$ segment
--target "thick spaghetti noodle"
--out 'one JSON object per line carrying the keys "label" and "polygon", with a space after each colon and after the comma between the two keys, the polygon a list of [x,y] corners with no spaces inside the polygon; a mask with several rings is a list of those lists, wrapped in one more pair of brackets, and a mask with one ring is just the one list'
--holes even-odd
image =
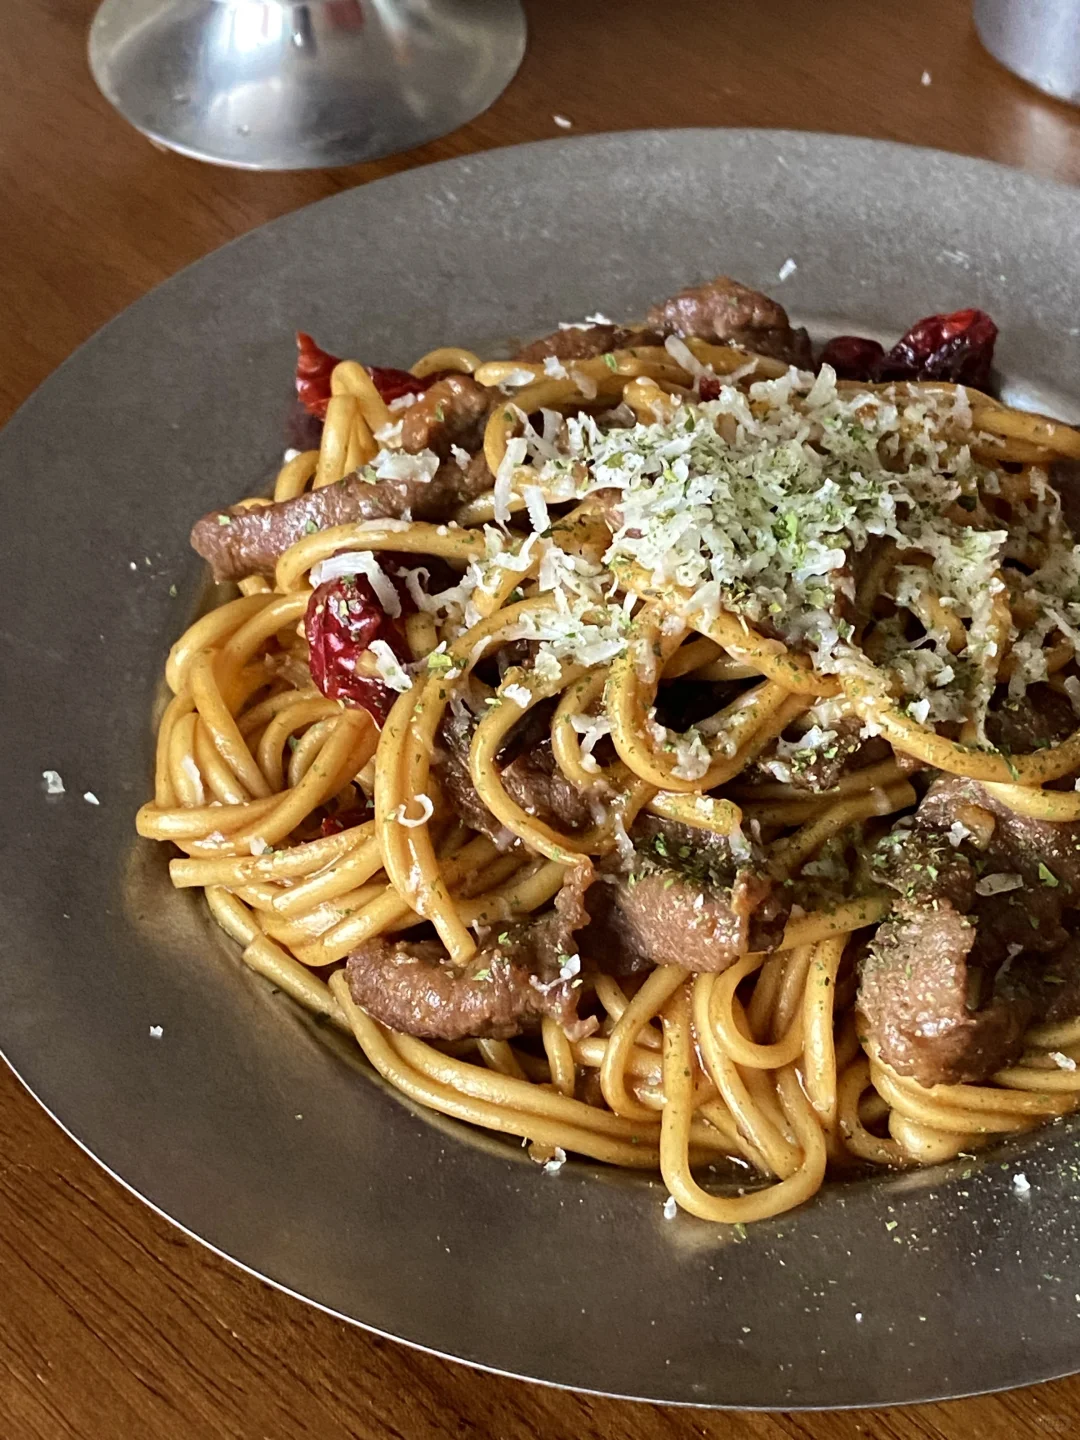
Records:
{"label": "thick spaghetti noodle", "polygon": [[[552,1168],[568,1153],[661,1174],[677,1204],[708,1220],[744,1223],[810,1199],[829,1172],[935,1161],[1071,1111],[1080,1097],[1080,1019],[1032,996],[1053,979],[1059,1002],[1073,997],[1061,922],[1080,891],[1039,857],[1037,879],[1058,908],[1035,937],[991,958],[979,951],[980,908],[1032,883],[1022,856],[1005,875],[994,848],[1018,824],[1053,826],[1070,841],[1079,818],[1080,731],[1010,747],[1000,731],[1040,693],[1066,705],[1080,696],[1080,564],[1047,471],[1080,453],[1077,431],[942,380],[841,381],[711,337],[614,334],[609,347],[553,340],[543,358],[491,362],[452,346],[421,357],[391,400],[357,361],[328,362],[321,443],[286,460],[269,503],[258,498],[208,519],[231,546],[250,532],[264,548],[249,563],[229,552],[240,591],[195,622],[170,652],[153,800],[138,813],[139,833],[174,844],[173,884],[198,888],[250,967],[349,1033],[386,1081],[423,1106],[523,1140]],[[950,978],[984,983],[939,1021],[952,1038],[948,1056],[905,1010],[903,963],[912,987],[943,983],[911,970],[908,931],[955,916]],[[471,490],[424,508],[449,473],[481,476]],[[744,1170],[737,1188],[706,1179],[727,1156]],[[338,501],[356,472],[366,489],[353,519]],[[927,1083],[980,1065],[983,1083]],[[334,507],[296,526],[322,490]],[[1009,991],[1006,973],[1028,965],[1027,989]],[[383,494],[424,502],[377,509]],[[1004,1064],[983,1031],[996,1028]]]}

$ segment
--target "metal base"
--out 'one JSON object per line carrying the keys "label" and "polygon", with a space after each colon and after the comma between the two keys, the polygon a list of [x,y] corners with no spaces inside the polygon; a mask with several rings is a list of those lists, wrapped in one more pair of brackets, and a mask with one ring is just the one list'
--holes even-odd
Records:
{"label": "metal base", "polygon": [[1080,0],[975,0],[974,19],[977,32],[987,50],[1001,63],[1020,77],[1048,94],[1080,105]]}
{"label": "metal base", "polygon": [[90,67],[102,92],[127,120],[150,138],[181,153],[215,163],[253,170],[303,169],[350,164],[405,150],[450,132],[487,108],[514,76],[525,51],[526,26],[519,0],[315,0],[290,4],[280,0],[105,0],[92,23],[89,42]]}

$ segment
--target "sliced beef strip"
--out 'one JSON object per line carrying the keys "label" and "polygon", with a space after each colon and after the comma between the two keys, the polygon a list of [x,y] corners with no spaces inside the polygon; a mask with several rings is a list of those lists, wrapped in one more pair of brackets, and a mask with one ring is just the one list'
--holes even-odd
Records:
{"label": "sliced beef strip", "polygon": [[392,941],[383,937],[364,943],[347,958],[347,977],[352,998],[375,1019],[399,1032],[426,1039],[509,1038],[550,1015],[575,1039],[591,1031],[596,1022],[577,1018],[580,977],[559,977],[567,959],[578,952],[574,932],[588,923],[583,897],[594,873],[588,860],[569,868],[551,912],[508,925],[489,936],[466,967],[453,966],[443,946],[435,941]]}
{"label": "sliced beef strip", "polygon": [[[1072,943],[1062,918],[1080,903],[1080,824],[1054,824],[1016,815],[976,782],[943,776],[927,792],[913,823],[902,821],[882,843],[874,863],[878,875],[903,896],[893,915],[878,930],[863,969],[859,1003],[884,1058],[898,1070],[928,1084],[984,1079],[1016,1058],[1024,1028],[1053,1004],[1059,1009],[1074,996],[1059,971],[1073,974]],[[981,882],[998,875],[1021,878],[1021,886],[980,895]]]}
{"label": "sliced beef strip", "polygon": [[1028,954],[993,973],[979,967],[974,957],[977,939],[987,922],[961,916],[947,900],[930,907],[902,901],[877,933],[861,969],[859,1008],[883,1056],[894,1069],[926,1086],[984,1081],[1021,1057],[1024,1033],[1033,1022],[1058,1022],[1080,1014],[1080,940],[1069,937],[1053,955]]}
{"label": "sliced beef strip", "polygon": [[771,741],[750,769],[750,776],[781,780],[798,790],[815,793],[832,789],[845,774],[889,759],[893,753],[889,744],[880,738],[862,739],[862,723],[854,719],[843,719],[835,724],[836,738],[824,747],[791,750],[796,741]]}
{"label": "sliced beef strip", "polygon": [[[931,787],[919,808],[915,828],[946,834],[957,819],[967,826],[969,806],[990,815],[994,826],[988,843],[982,850],[965,838],[957,849],[974,863],[981,877],[993,874],[1020,874],[1025,884],[1011,893],[1013,906],[1028,914],[1044,915],[1058,921],[1063,910],[1080,902],[1080,823],[1061,824],[1033,819],[1015,813],[976,782],[943,775]],[[1005,896],[977,897],[975,909],[985,908],[987,899],[1001,901]]]}
{"label": "sliced beef strip", "polygon": [[493,394],[468,376],[455,374],[435,382],[402,416],[401,447],[411,454],[430,449],[444,460],[448,459],[454,446],[474,452],[482,443],[485,422],[493,403]]}
{"label": "sliced beef strip", "polygon": [[469,750],[475,722],[468,714],[448,712],[441,724],[437,738],[438,747],[433,758],[433,768],[452,811],[471,828],[497,840],[502,834],[503,828],[480,798],[473,783],[469,766]]}
{"label": "sliced beef strip", "polygon": [[608,972],[627,973],[653,965],[681,965],[696,972],[724,970],[749,950],[773,950],[780,943],[790,907],[785,891],[776,888],[756,864],[736,862],[726,840],[672,822],[641,816],[630,831],[637,855],[630,874],[608,871],[589,894],[588,908],[595,921],[581,936],[583,956]]}
{"label": "sliced beef strip", "polygon": [[523,362],[538,364],[550,357],[566,362],[594,358],[617,349],[660,344],[663,337],[652,331],[628,328],[611,324],[597,324],[559,330],[532,342],[521,349],[514,358]]}
{"label": "sliced beef strip", "polygon": [[[750,949],[773,950],[780,941],[791,905],[785,889],[774,889],[757,864],[736,864],[726,840],[673,823],[642,815],[630,831],[637,855],[629,874],[614,857],[588,895],[589,927],[579,936],[582,955],[592,967],[611,974],[630,974],[660,964],[684,964],[695,970],[721,970]],[[503,785],[519,805],[560,829],[573,832],[585,829],[596,820],[589,798],[567,782],[555,764],[548,742],[524,748],[502,771]],[[442,722],[437,775],[452,807],[469,825],[497,839],[504,831],[476,794],[467,765],[473,724],[469,716],[451,716]]]}
{"label": "sliced beef strip", "polygon": [[587,797],[562,774],[555,761],[549,740],[513,761],[502,770],[502,782],[508,794],[526,813],[547,821],[560,830],[575,832],[587,829],[594,820],[593,809]]}
{"label": "sliced beef strip", "polygon": [[859,1007],[883,1058],[897,1071],[927,1085],[983,1080],[1016,1058],[1022,1049],[1022,1037],[1031,1016],[1031,1005],[998,993],[976,1009],[969,1006],[970,974],[967,961],[976,937],[976,927],[945,900],[932,907],[903,900],[878,930],[861,971]]}
{"label": "sliced beef strip", "polygon": [[367,480],[360,471],[332,485],[250,511],[238,507],[211,512],[196,523],[191,534],[191,546],[210,563],[216,581],[238,580],[252,574],[272,574],[276,561],[290,546],[312,531],[342,524],[407,517],[439,524],[450,520],[458,507],[490,489],[494,481],[482,454],[475,455],[464,469],[452,461],[443,463],[430,481],[406,480]]}
{"label": "sliced beef strip", "polygon": [[1013,985],[1032,1000],[1034,1021],[1057,1024],[1075,1018],[1080,1012],[1080,936],[1071,935],[1065,944],[1048,959],[1028,957],[1017,967],[1013,976]]}
{"label": "sliced beef strip", "polygon": [[1007,754],[1024,754],[1064,742],[1080,724],[1069,698],[1045,684],[1037,684],[1030,687],[1023,698],[1015,701],[1004,700],[988,713],[986,728],[988,741]]}
{"label": "sliced beef strip", "polygon": [[645,322],[663,333],[697,337],[712,342],[728,343],[807,369],[812,368],[812,352],[807,330],[791,328],[787,312],[776,301],[726,276],[719,276],[701,285],[685,289],[649,309]]}
{"label": "sliced beef strip", "polygon": [[[508,794],[525,811],[563,831],[575,832],[587,829],[594,819],[589,799],[563,776],[554,759],[547,736],[524,748],[501,769],[501,780]],[[477,794],[469,768],[469,753],[475,722],[466,714],[451,714],[444,719],[439,731],[440,751],[436,761],[436,772],[453,809],[473,828],[496,839],[503,834],[503,828]],[[517,748],[512,735],[512,749]]]}

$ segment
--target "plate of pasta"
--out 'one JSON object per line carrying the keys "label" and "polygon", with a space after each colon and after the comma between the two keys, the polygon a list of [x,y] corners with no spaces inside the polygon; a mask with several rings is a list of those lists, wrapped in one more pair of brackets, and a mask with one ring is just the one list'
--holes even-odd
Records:
{"label": "plate of pasta", "polygon": [[[45,558],[19,545],[13,677],[26,697],[10,816],[33,817],[14,855],[0,1043],[34,1094],[114,1173],[192,1233],[282,1287],[378,1330],[496,1370],[659,1401],[777,1406],[887,1403],[1019,1383],[1071,1370],[1080,1320],[1069,1275],[1080,1158],[1070,1117],[1080,1103],[1080,504],[1080,303],[1064,243],[1078,217],[1074,193],[981,163],[864,142],[765,132],[680,132],[561,142],[439,166],[337,197],[246,237],[155,291],[77,354],[19,413],[0,442],[17,484],[15,534],[49,536]],[[40,578],[83,596],[58,632]]]}

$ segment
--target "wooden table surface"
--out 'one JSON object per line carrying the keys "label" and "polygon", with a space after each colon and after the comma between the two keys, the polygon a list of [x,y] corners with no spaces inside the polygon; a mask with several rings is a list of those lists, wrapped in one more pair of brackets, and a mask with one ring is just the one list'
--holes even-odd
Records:
{"label": "wooden table surface", "polygon": [[[263,176],[215,169],[160,152],[127,127],[97,94],[85,67],[84,38],[95,0],[6,0],[0,37],[0,421],[91,332],[160,280],[242,232],[320,197],[428,161],[557,134],[553,114],[569,116],[576,132],[670,125],[782,126],[884,137],[990,157],[1061,180],[1080,182],[1080,111],[1044,98],[996,66],[978,47],[965,0],[756,0],[742,5],[711,0],[531,0],[529,51],[519,75],[490,111],[462,130],[405,156],[344,170]],[[1080,1432],[1080,1378],[1000,1396],[901,1410],[779,1415],[723,1414],[589,1398],[486,1375],[371,1337],[278,1293],[203,1250],[126,1193],[68,1140],[0,1066],[0,1438],[50,1440],[54,1437],[277,1440],[361,1437],[624,1440],[724,1437],[902,1440],[1064,1435]]]}

